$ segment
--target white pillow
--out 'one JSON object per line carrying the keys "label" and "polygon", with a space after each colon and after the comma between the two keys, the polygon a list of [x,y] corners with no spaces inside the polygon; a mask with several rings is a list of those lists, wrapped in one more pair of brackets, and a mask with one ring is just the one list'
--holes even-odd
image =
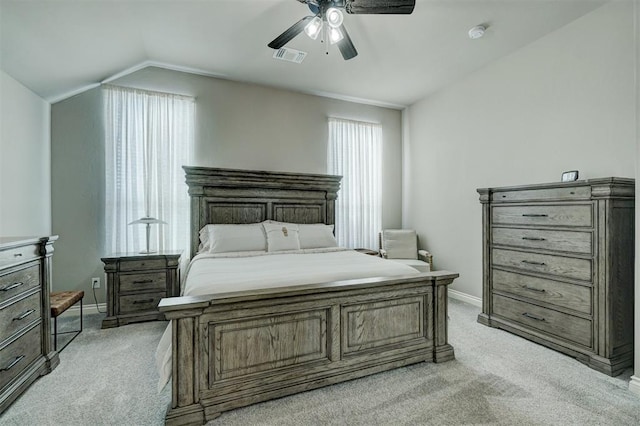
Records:
{"label": "white pillow", "polygon": [[254,223],[252,224],[212,224],[205,227],[208,231],[200,234],[201,241],[203,241],[203,234],[208,235],[209,253],[221,253],[247,251],[266,251],[267,245],[264,230],[260,223]]}
{"label": "white pillow", "polygon": [[298,224],[284,223],[267,221],[262,223],[266,235],[268,252],[292,250],[300,250],[299,231]]}
{"label": "white pillow", "polygon": [[333,234],[334,225],[328,225],[321,223],[315,224],[298,224],[300,245],[300,249],[337,247],[338,245],[334,235]]}
{"label": "white pillow", "polygon": [[383,249],[386,250],[388,259],[417,259],[417,236],[415,230],[383,230]]}
{"label": "white pillow", "polygon": [[209,237],[210,229],[213,225],[204,225],[199,232],[199,237],[200,245],[199,243],[198,253],[204,253],[209,251],[210,249],[210,241]]}

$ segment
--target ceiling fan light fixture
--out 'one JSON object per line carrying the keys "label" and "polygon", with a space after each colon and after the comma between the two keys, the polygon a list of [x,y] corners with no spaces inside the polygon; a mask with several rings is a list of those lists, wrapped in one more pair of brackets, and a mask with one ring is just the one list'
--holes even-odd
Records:
{"label": "ceiling fan light fixture", "polygon": [[304,27],[304,31],[310,39],[316,40],[322,29],[323,24],[322,19],[316,16]]}
{"label": "ceiling fan light fixture", "polygon": [[342,40],[344,36],[342,32],[339,28],[335,28],[331,27],[329,30],[329,39],[331,44],[333,44],[337,43]]}
{"label": "ceiling fan light fixture", "polygon": [[332,8],[327,9],[325,16],[326,16],[327,22],[332,28],[338,28],[343,24],[344,17],[341,11],[334,7],[330,7]]}

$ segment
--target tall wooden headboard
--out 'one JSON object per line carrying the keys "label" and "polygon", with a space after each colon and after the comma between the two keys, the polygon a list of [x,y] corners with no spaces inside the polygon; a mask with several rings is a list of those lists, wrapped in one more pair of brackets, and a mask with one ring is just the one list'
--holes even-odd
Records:
{"label": "tall wooden headboard", "polygon": [[340,185],[341,176],[279,172],[258,171],[184,166],[191,202],[191,257],[197,253],[199,242],[199,230],[207,224],[228,224],[257,223],[267,220],[295,223],[316,223],[335,224],[335,202]]}

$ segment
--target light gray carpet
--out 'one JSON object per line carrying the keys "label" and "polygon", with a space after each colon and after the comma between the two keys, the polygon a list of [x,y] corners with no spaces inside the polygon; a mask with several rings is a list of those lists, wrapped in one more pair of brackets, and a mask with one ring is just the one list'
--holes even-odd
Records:
{"label": "light gray carpet", "polygon": [[[592,370],[571,358],[502,331],[476,324],[478,308],[452,299],[450,303],[450,341],[456,352],[456,360],[441,364],[424,363],[224,413],[209,425],[418,425],[640,425],[640,398],[627,391],[631,369],[615,379]],[[159,394],[156,388],[157,375],[153,366],[153,354],[165,323],[144,323],[106,330],[99,330],[100,316],[87,316],[85,331],[61,353],[61,364],[53,373],[40,379],[0,417],[1,425],[161,425],[170,398],[167,388]]]}

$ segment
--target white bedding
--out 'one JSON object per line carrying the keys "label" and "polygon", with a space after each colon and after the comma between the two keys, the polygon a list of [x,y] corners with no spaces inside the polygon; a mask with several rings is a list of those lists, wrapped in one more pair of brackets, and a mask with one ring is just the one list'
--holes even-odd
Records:
{"label": "white bedding", "polygon": [[[318,283],[349,279],[416,274],[418,271],[406,265],[342,248],[326,248],[299,250],[292,252],[257,252],[206,254],[200,254],[194,257],[187,269],[183,295],[188,296],[227,293],[237,291]],[[159,343],[156,353],[156,363],[160,376],[159,389],[163,388],[171,376],[171,327],[169,324]]]}

